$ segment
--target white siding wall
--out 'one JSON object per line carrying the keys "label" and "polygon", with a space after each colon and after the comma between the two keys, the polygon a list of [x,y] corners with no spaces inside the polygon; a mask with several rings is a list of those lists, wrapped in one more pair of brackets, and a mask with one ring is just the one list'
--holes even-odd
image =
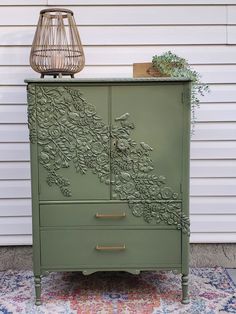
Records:
{"label": "white siding wall", "polygon": [[26,90],[23,80],[27,77],[39,77],[29,66],[28,56],[40,10],[47,6],[66,6],[74,10],[86,56],[86,67],[78,76],[83,77],[132,77],[132,62],[150,62],[153,55],[170,50],[186,58],[202,75],[204,81],[210,85],[211,93],[202,99],[201,107],[197,114],[196,134],[192,139],[191,158],[191,242],[236,242],[236,1],[230,0],[201,1],[197,0],[170,0],[166,1],[142,0],[86,0],[0,0],[0,7],[0,245],[31,244],[31,222],[29,149],[26,110]]}

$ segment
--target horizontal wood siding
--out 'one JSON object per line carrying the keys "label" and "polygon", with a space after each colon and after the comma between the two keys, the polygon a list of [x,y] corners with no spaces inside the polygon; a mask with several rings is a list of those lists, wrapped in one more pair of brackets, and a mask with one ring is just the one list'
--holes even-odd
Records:
{"label": "horizontal wood siding", "polygon": [[150,62],[153,55],[170,50],[188,59],[189,63],[201,74],[203,81],[209,84],[211,92],[201,100],[201,105],[196,114],[197,120],[191,144],[191,198],[190,202],[191,222],[191,242],[236,242],[236,35],[236,4],[234,0],[190,0],[169,0],[165,1],[147,0],[35,0],[1,0],[0,5],[1,18],[0,23],[0,245],[27,245],[32,243],[30,171],[30,161],[27,122],[26,89],[24,82],[25,77],[40,77],[29,66],[29,52],[40,10],[49,6],[66,7],[74,10],[86,56],[86,67],[77,77],[132,77],[132,64],[136,62]]}

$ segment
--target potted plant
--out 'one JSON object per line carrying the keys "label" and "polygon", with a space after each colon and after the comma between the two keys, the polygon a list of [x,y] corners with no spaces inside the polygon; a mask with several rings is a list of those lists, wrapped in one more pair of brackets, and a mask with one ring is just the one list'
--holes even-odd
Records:
{"label": "potted plant", "polygon": [[200,81],[201,77],[199,73],[191,68],[187,61],[183,58],[178,56],[170,51],[162,54],[158,56],[158,55],[153,56],[152,61],[152,67],[148,69],[151,76],[167,76],[172,77],[181,78],[185,77],[191,79],[192,83],[191,101],[192,119],[192,134],[194,131],[194,124],[196,120],[196,116],[195,111],[198,106],[199,108],[199,96],[203,96],[209,91],[209,87],[205,84]]}

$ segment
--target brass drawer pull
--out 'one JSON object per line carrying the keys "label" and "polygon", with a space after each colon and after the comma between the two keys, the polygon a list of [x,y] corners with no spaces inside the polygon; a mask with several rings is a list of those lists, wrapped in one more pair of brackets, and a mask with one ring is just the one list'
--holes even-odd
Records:
{"label": "brass drawer pull", "polygon": [[123,245],[115,246],[104,246],[96,245],[96,250],[101,251],[116,251],[125,250],[126,248],[124,243]]}
{"label": "brass drawer pull", "polygon": [[96,213],[95,217],[97,218],[108,219],[119,219],[124,218],[126,217],[126,213],[124,212],[120,214],[102,214]]}

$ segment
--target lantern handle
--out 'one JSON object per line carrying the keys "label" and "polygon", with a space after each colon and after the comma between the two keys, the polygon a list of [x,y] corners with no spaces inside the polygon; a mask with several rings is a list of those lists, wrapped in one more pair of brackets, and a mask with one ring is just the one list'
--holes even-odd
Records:
{"label": "lantern handle", "polygon": [[51,8],[49,9],[44,9],[40,11],[40,14],[48,13],[53,12],[59,12],[68,13],[72,15],[73,17],[73,12],[71,10],[62,8]]}

